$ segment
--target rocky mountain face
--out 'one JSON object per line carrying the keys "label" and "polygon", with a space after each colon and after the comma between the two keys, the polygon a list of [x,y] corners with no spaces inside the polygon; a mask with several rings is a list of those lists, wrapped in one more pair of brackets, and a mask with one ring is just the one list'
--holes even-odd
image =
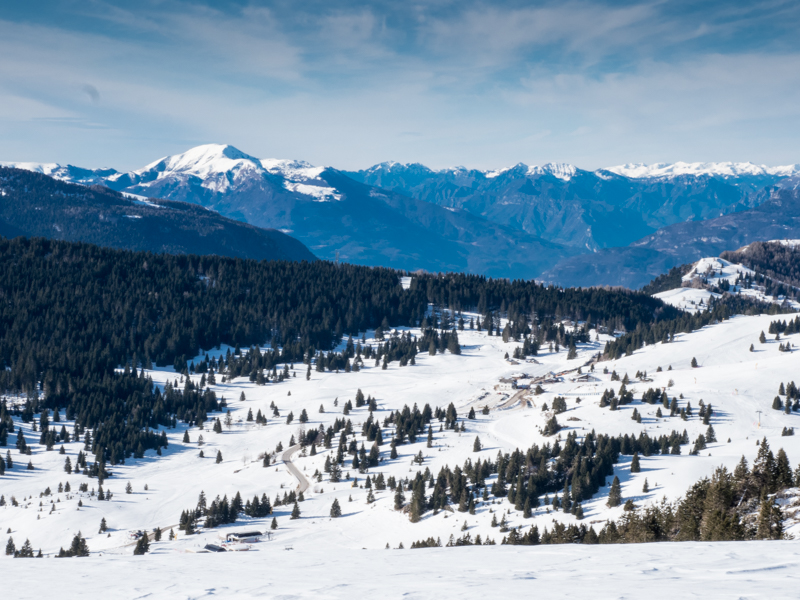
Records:
{"label": "rocky mountain face", "polygon": [[20,236],[87,242],[108,247],[178,254],[218,255],[263,260],[313,261],[317,259],[301,242],[279,231],[263,229],[224,217],[194,204],[167,200],[149,200],[125,195],[96,184],[88,186],[67,183],[41,173],[11,168],[0,167],[0,235],[10,238]]}
{"label": "rocky mountain face", "polygon": [[365,170],[348,174],[355,179],[443,206],[463,209],[497,223],[516,228],[554,242],[590,251],[629,244],[666,226],[685,221],[704,220],[755,206],[758,200],[758,192],[768,185],[773,185],[794,171],[792,166],[777,172],[762,168],[722,168],[717,164],[699,168],[647,169],[641,166],[629,165],[587,172],[571,165],[557,164],[533,167],[522,164],[500,171],[449,169],[434,171],[418,164],[383,163]]}

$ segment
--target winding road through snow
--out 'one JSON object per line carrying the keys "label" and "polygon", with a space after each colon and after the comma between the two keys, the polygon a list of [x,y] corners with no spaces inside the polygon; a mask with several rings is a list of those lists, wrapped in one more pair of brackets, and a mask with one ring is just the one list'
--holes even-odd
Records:
{"label": "winding road through snow", "polygon": [[293,463],[291,459],[293,455],[301,449],[301,445],[297,444],[287,449],[282,455],[282,459],[286,465],[289,471],[298,481],[298,492],[304,492],[309,488],[310,484],[306,477],[301,472]]}

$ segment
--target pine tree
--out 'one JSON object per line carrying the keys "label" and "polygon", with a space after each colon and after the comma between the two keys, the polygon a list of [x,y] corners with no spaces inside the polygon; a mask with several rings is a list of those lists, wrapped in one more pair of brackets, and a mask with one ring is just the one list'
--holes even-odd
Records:
{"label": "pine tree", "polygon": [[793,481],[793,476],[790,464],[786,453],[782,447],[778,452],[776,459],[776,488],[779,490],[792,487]]}
{"label": "pine tree", "polygon": [[403,492],[403,488],[402,483],[398,483],[395,493],[394,500],[394,507],[396,511],[402,508],[405,502],[405,496]]}
{"label": "pine tree", "polygon": [[85,539],[79,531],[73,538],[70,548],[69,553],[70,556],[83,557],[89,556],[89,549]]}
{"label": "pine tree", "polygon": [[23,545],[18,552],[15,553],[15,557],[22,558],[33,558],[34,556],[33,550],[30,543],[28,539],[26,539]]}
{"label": "pine tree", "polygon": [[105,518],[103,517],[100,524],[99,531],[98,533],[105,533],[107,530],[107,524]]}
{"label": "pine tree", "polygon": [[780,507],[766,493],[762,493],[761,498],[761,504],[757,524],[757,530],[756,535],[757,539],[771,539],[775,540],[783,538],[783,516]]}
{"label": "pine tree", "polygon": [[274,517],[271,523],[271,526],[270,526],[272,530],[276,530],[278,527],[278,525],[276,517]]}
{"label": "pine tree", "polygon": [[216,464],[218,464],[222,462],[223,460],[223,458],[220,450],[218,450],[216,457]]}
{"label": "pine tree", "polygon": [[759,338],[759,342],[762,344],[766,343],[766,337],[764,331],[762,330],[760,335]]}
{"label": "pine tree", "polygon": [[16,550],[15,543],[14,545],[13,537],[9,537],[6,547],[5,552],[6,556],[7,555],[13,556],[15,554]]}
{"label": "pine tree", "polygon": [[342,516],[342,511],[338,499],[334,499],[330,512],[330,518],[338,518]]}
{"label": "pine tree", "polygon": [[295,519],[299,519],[301,514],[298,503],[296,502],[295,501],[293,509],[291,513],[290,519],[295,520]]}
{"label": "pine tree", "polygon": [[648,493],[649,491],[649,484],[647,478],[646,478],[644,482],[642,492],[644,493]]}
{"label": "pine tree", "polygon": [[631,473],[639,473],[641,470],[640,465],[640,461],[639,457],[638,452],[635,452],[633,456],[630,468]]}
{"label": "pine tree", "polygon": [[697,368],[698,366],[698,364],[696,358],[693,357],[691,363],[691,367],[693,368]]}
{"label": "pine tree", "polygon": [[479,452],[483,449],[482,448],[481,442],[478,436],[476,436],[473,446],[473,452]]}
{"label": "pine tree", "polygon": [[607,506],[612,508],[620,505],[622,501],[621,491],[621,487],[619,479],[616,475],[612,482],[607,502]]}
{"label": "pine tree", "polygon": [[132,485],[129,480],[126,485],[125,490],[126,494],[132,494]]}
{"label": "pine tree", "polygon": [[149,551],[149,541],[148,534],[145,532],[139,539],[136,544],[133,554],[136,555],[143,555]]}

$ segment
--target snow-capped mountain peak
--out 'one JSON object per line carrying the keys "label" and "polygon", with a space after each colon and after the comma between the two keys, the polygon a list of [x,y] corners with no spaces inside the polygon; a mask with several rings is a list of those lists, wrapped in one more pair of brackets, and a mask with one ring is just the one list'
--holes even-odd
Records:
{"label": "snow-capped mountain peak", "polygon": [[57,163],[16,162],[0,162],[0,166],[4,167],[20,169],[40,173],[48,176],[52,176],[64,167]]}
{"label": "snow-capped mountain peak", "polygon": [[328,167],[316,167],[305,161],[286,159],[261,159],[259,162],[265,169],[271,173],[280,175],[288,179],[315,179]]}
{"label": "snow-capped mountain peak", "polygon": [[696,163],[677,162],[673,163],[657,163],[649,165],[641,163],[631,163],[610,167],[602,170],[618,174],[632,179],[665,178],[683,175],[699,176],[703,175],[726,178],[730,177],[789,176],[800,172],[800,165],[796,164],[784,166],[770,167],[763,165],[757,165],[751,162],[738,163],[734,162],[720,162]]}
{"label": "snow-capped mountain peak", "polygon": [[567,181],[571,179],[576,174],[577,170],[575,166],[567,163],[548,163],[542,166],[536,166],[528,168],[528,174],[530,175],[549,174],[559,179]]}
{"label": "snow-capped mountain peak", "polygon": [[218,144],[208,144],[192,148],[183,153],[162,158],[134,172],[140,174],[157,171],[160,178],[169,174],[179,174],[193,175],[204,179],[210,176],[246,168],[256,169],[260,168],[260,161],[230,145]]}
{"label": "snow-capped mountain peak", "polygon": [[224,144],[207,144],[192,148],[180,154],[162,158],[133,173],[143,187],[151,186],[166,178],[176,178],[196,177],[202,180],[201,186],[215,193],[223,193],[245,182],[271,176],[278,176],[282,181],[282,186],[287,190],[312,197],[318,201],[340,200],[342,196],[319,176],[327,167],[316,167],[304,161],[280,159],[259,159],[243,152],[233,146]]}
{"label": "snow-capped mountain peak", "polygon": [[1,167],[15,168],[40,173],[54,178],[60,180],[85,185],[104,184],[106,179],[112,179],[119,174],[113,169],[99,169],[93,170],[85,169],[71,165],[62,165],[58,163],[14,162],[0,162]]}

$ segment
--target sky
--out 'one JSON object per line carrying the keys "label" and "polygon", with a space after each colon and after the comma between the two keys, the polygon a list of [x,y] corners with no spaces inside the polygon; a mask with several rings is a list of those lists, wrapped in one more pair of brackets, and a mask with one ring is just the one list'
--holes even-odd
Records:
{"label": "sky", "polygon": [[228,143],[253,156],[300,159],[344,169],[361,169],[382,161],[420,162],[434,168],[460,165],[477,168],[499,168],[518,163],[569,162],[587,170],[625,163],[737,161],[771,165],[800,164],[800,3],[795,0],[606,2],[571,0],[557,2],[413,0],[271,2],[148,0],[42,0],[0,3],[0,160],[51,162],[89,167],[138,168],[158,158],[204,143]]}

